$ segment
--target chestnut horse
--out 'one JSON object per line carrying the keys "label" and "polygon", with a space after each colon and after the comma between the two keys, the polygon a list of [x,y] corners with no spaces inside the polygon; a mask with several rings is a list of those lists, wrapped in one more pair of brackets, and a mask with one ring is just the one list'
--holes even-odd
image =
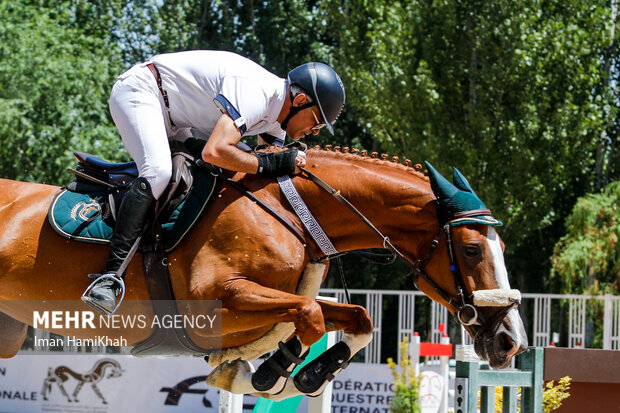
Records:
{"label": "chestnut horse", "polygon": [[[323,256],[313,241],[305,245],[284,226],[254,202],[224,182],[210,207],[179,248],[168,256],[172,285],[176,300],[221,300],[221,336],[216,338],[223,350],[210,355],[210,364],[219,365],[207,380],[209,384],[238,393],[251,393],[275,399],[301,394],[318,394],[352,357],[370,341],[373,325],[367,311],[361,306],[315,300],[319,285],[326,273],[327,265],[311,262],[308,246],[319,256]],[[337,250],[343,252],[361,249],[390,247],[415,266],[417,286],[429,297],[447,307],[474,338],[476,352],[494,367],[506,367],[513,356],[525,350],[527,339],[515,302],[501,299],[499,305],[476,302],[472,297],[477,290],[505,293],[509,288],[503,256],[503,244],[493,227],[475,219],[452,219],[448,224],[440,213],[442,195],[433,192],[444,181],[431,185],[428,177],[408,166],[369,157],[315,148],[307,152],[307,170],[321,178],[348,200],[374,227],[305,175],[296,175],[291,181]],[[51,228],[47,220],[48,207],[59,187],[0,179],[0,354],[9,357],[17,354],[33,318],[26,300],[72,300],[79,309],[85,309],[79,298],[90,282],[86,275],[102,269],[107,253],[106,247],[63,239]],[[300,360],[296,359],[328,331],[344,330],[343,339],[325,353],[316,370],[323,370],[310,387],[288,380],[288,375],[276,367],[276,382],[260,387],[252,379],[254,368],[247,362],[277,347],[279,342],[290,337],[298,343],[293,356],[280,363],[289,373]],[[274,181],[253,175],[235,174],[235,178],[308,237],[306,230]],[[127,290],[123,307],[133,300],[150,300],[141,255],[137,253],[127,271]],[[150,336],[151,330],[127,328],[95,332],[113,337],[120,335],[132,346]],[[188,331],[190,338],[202,348],[214,347],[211,333],[196,329]],[[468,191],[461,175],[447,192]],[[82,332],[70,329],[49,329],[58,334],[79,336]],[[280,342],[280,353],[288,356],[294,346],[285,350]]]}

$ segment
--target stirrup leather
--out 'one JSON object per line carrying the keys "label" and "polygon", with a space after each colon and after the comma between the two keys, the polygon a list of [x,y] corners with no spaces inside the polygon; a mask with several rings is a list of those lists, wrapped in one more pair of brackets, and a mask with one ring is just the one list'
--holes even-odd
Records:
{"label": "stirrup leather", "polygon": [[[95,309],[105,315],[110,316],[114,314],[120,306],[124,298],[125,292],[125,285],[123,279],[112,274],[106,274],[98,277],[92,282],[84,292],[81,298],[81,300],[91,307]],[[106,279],[110,279],[114,281],[119,287],[121,291],[120,298],[116,301],[115,306],[111,309],[107,307],[103,306],[96,300],[90,297],[90,293],[93,287],[101,281]]]}

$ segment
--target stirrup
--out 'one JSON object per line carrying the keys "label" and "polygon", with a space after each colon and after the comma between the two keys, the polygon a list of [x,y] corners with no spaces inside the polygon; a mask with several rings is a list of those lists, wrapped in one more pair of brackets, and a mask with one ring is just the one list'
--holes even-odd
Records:
{"label": "stirrup", "polygon": [[[123,279],[115,276],[114,274],[106,274],[98,277],[94,280],[84,292],[81,298],[81,300],[91,307],[95,309],[101,313],[109,317],[109,316],[113,315],[120,306],[124,298],[125,292],[125,285]],[[111,279],[115,282],[120,286],[121,292],[120,297],[113,308],[111,309],[107,307],[100,305],[97,301],[90,297],[90,293],[93,287],[102,280],[106,279]]]}

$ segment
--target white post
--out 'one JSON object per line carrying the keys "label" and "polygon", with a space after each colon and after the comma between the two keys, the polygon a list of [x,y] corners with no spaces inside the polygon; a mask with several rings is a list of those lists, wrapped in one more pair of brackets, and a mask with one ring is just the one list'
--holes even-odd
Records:
{"label": "white post", "polygon": [[415,331],[411,342],[409,346],[409,353],[410,359],[414,366],[416,375],[420,375],[420,344],[421,342],[419,334]]}
{"label": "white post", "polygon": [[[443,392],[440,407],[438,411],[442,413],[446,413],[448,406],[448,398],[450,379],[449,374],[450,370],[449,363],[450,356],[440,356],[440,367],[441,371],[440,373],[443,378],[444,382],[443,387]],[[450,338],[446,333],[441,339],[440,344],[450,344]]]}
{"label": "white post", "polygon": [[612,304],[610,295],[605,295],[604,300],[604,314],[603,321],[604,319],[603,344],[603,349],[612,350],[611,337],[611,325],[614,320],[612,314]]}
{"label": "white post", "polygon": [[220,390],[219,403],[218,413],[242,413],[243,409],[243,394],[234,394],[224,390]]}

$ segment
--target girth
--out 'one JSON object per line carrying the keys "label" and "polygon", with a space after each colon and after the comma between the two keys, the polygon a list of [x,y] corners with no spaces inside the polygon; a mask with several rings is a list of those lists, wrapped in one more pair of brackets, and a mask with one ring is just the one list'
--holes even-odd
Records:
{"label": "girth", "polygon": [[[161,319],[165,316],[176,315],[178,311],[170,279],[170,275],[167,264],[167,256],[162,247],[153,239],[142,242],[144,267],[147,275],[147,284],[153,307],[154,315]],[[212,350],[205,349],[198,346],[193,342],[184,328],[161,328],[157,327],[151,336],[131,349],[131,354],[137,357],[142,357],[173,354],[194,355],[203,356],[209,354]]]}

